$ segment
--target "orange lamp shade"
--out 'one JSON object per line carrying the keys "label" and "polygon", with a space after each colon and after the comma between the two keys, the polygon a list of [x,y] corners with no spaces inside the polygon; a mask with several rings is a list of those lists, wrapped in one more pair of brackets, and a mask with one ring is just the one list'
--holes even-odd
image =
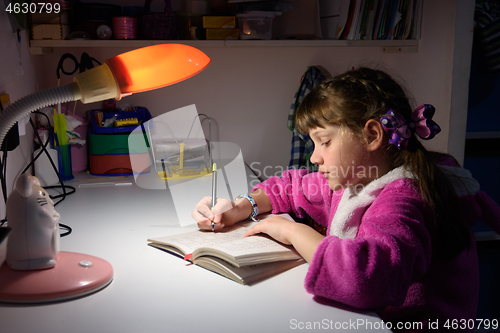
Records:
{"label": "orange lamp shade", "polygon": [[159,44],[138,49],[121,54],[105,61],[111,70],[119,87],[122,94],[141,92],[155,89],[174,84],[191,77],[197,74],[207,67],[211,60],[205,53],[191,46],[180,44]]}

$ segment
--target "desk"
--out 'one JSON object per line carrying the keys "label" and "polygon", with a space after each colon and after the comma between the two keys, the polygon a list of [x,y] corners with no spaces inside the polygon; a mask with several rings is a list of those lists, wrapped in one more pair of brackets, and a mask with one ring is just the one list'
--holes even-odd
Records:
{"label": "desk", "polygon": [[[305,325],[322,325],[320,330],[335,330],[335,325],[345,325],[336,331],[373,332],[366,324],[381,325],[381,319],[375,314],[348,310],[339,305],[323,304],[304,290],[304,279],[309,265],[305,264],[252,286],[244,286],[194,265],[188,265],[179,258],[146,245],[149,237],[168,235],[196,229],[196,224],[181,228],[176,221],[175,212],[169,192],[164,190],[150,190],[138,187],[132,177],[114,181],[133,182],[131,186],[79,187],[77,182],[67,182],[76,187],[76,193],[66,198],[56,209],[61,215],[60,223],[71,225],[73,233],[61,239],[61,250],[84,253],[100,257],[110,262],[114,269],[114,280],[103,290],[82,298],[60,303],[39,305],[22,305],[0,304],[0,333],[32,333],[55,332],[73,333],[86,332],[98,333],[115,332],[125,333],[174,332],[271,332],[312,331]],[[376,329],[377,332],[391,332],[386,329]],[[347,326],[357,323],[361,326]]]}

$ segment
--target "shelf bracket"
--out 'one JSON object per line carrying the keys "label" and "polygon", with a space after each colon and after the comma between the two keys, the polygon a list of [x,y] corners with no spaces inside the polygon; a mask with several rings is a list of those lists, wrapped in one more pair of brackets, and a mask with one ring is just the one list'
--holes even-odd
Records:
{"label": "shelf bracket", "polygon": [[382,51],[385,53],[417,53],[418,51],[418,45],[413,45],[415,46],[386,46],[382,47]]}

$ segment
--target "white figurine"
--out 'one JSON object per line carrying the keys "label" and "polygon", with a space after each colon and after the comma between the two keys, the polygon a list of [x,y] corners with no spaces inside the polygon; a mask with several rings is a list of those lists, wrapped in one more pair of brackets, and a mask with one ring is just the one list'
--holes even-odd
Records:
{"label": "white figurine", "polygon": [[41,187],[38,179],[32,175],[26,174],[22,174],[16,181],[13,192],[9,195],[6,208],[7,214],[8,224],[12,231],[9,235],[7,247],[7,262],[10,268],[17,270],[30,270],[51,268],[55,266],[59,251],[59,222],[60,215],[55,211],[53,202],[46,191]]}

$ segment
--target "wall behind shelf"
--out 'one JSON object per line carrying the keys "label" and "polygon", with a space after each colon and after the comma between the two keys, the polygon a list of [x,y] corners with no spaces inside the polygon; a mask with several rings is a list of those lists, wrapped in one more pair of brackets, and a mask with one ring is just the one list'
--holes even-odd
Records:
{"label": "wall behind shelf", "polygon": [[[468,32],[456,37],[456,8],[473,8],[474,2],[469,0],[425,1],[421,37],[418,53],[384,53],[380,47],[200,47],[212,60],[211,65],[199,75],[178,84],[155,91],[125,97],[122,102],[145,106],[150,110],[153,116],[191,104],[196,104],[198,111],[214,118],[216,140],[234,142],[241,147],[245,160],[261,171],[266,178],[288,167],[291,133],[286,127],[286,121],[292,99],[304,72],[310,65],[321,65],[334,75],[362,65],[385,69],[401,81],[414,96],[416,104],[425,103],[433,104],[438,111],[434,119],[442,126],[442,133],[433,140],[425,143],[430,149],[452,153],[461,161],[463,157],[463,144],[465,136],[465,119],[463,119],[463,133],[459,130],[450,138],[450,121],[454,113],[460,114],[466,111],[467,91],[460,84],[453,86],[454,80],[464,80],[467,88],[469,70],[466,63],[454,63],[455,39],[459,38],[463,41],[472,40],[472,13],[458,19]],[[38,81],[43,88],[57,85],[55,70],[62,53],[71,52],[79,58],[83,51],[101,61],[129,50],[128,48],[56,48],[53,54],[43,56],[43,75],[38,76]],[[465,98],[464,110],[452,110],[451,99]],[[99,104],[85,105],[78,103],[77,109],[79,113],[101,107]],[[70,83],[71,77],[63,77],[61,84]],[[461,58],[471,57],[466,48]],[[454,74],[458,71],[463,74],[459,77]]]}

